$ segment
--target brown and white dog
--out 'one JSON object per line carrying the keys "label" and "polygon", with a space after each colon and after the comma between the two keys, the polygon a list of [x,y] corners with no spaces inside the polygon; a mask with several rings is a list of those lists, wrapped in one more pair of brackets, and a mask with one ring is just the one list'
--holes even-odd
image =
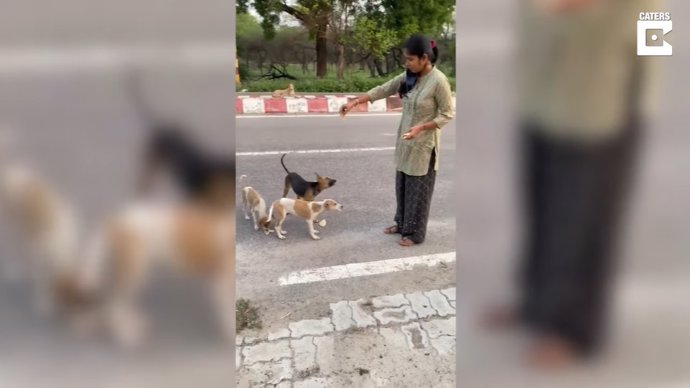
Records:
{"label": "brown and white dog", "polygon": [[[269,220],[272,220],[274,213],[276,218],[275,225],[275,231],[279,239],[285,239],[286,232],[282,229],[282,225],[289,213],[305,219],[308,226],[309,233],[312,238],[316,240],[321,238],[316,234],[320,233],[314,228],[314,222],[321,213],[327,210],[333,210],[342,211],[344,206],[332,199],[328,199],[321,201],[307,201],[298,199],[286,198],[282,198],[273,202],[269,214]],[[321,220],[320,226],[325,226],[325,220]]]}
{"label": "brown and white dog", "polygon": [[10,263],[11,258],[4,258],[5,270],[12,264],[16,266],[28,265],[28,273],[33,283],[34,289],[33,296],[36,310],[43,315],[49,315],[66,306],[70,299],[77,296],[76,280],[74,276],[78,267],[78,218],[71,204],[39,174],[25,163],[14,163],[4,166],[0,172],[0,198],[6,219],[14,226],[22,241],[27,244],[21,247],[26,250],[28,263]]}
{"label": "brown and white dog", "polygon": [[274,98],[278,98],[282,97],[283,98],[287,96],[292,97],[296,96],[295,95],[295,91],[294,86],[291,82],[286,89],[276,90],[272,93],[272,97]]}
{"label": "brown and white dog", "polygon": [[[270,220],[267,215],[266,208],[266,203],[263,197],[259,194],[257,190],[250,186],[245,186],[242,190],[243,211],[246,220],[250,220],[250,213],[254,223],[254,230],[258,230],[261,229],[267,236],[271,231],[269,228],[270,224]],[[242,175],[239,180],[240,182],[248,176]]]}
{"label": "brown and white dog", "polygon": [[228,341],[233,341],[235,330],[233,293],[234,249],[234,210],[220,211],[216,208],[194,205],[185,205],[154,203],[132,204],[108,220],[90,242],[79,282],[87,293],[103,301],[100,315],[117,341],[125,347],[140,345],[148,328],[144,315],[138,308],[139,296],[155,268],[165,265],[174,267],[186,274],[200,276],[206,280],[216,307],[222,330]]}

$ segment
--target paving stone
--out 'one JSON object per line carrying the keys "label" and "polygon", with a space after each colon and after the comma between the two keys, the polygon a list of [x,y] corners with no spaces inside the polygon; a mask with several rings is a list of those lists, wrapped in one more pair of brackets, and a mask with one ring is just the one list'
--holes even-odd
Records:
{"label": "paving stone", "polygon": [[249,365],[258,362],[263,362],[276,361],[285,357],[291,357],[291,353],[288,339],[275,342],[266,342],[244,347],[242,353],[244,356],[244,364]]}
{"label": "paving stone", "polygon": [[454,302],[456,299],[456,289],[455,287],[451,287],[446,289],[440,290],[448,299],[450,302]]}
{"label": "paving stone", "polygon": [[456,301],[451,301],[450,304],[455,310],[456,308]]}
{"label": "paving stone", "polygon": [[426,333],[422,329],[418,322],[414,322],[412,323],[401,327],[401,330],[406,337],[407,343],[408,348],[413,349],[421,349],[428,348],[429,344],[429,339]]}
{"label": "paving stone", "polygon": [[334,386],[331,378],[319,377],[315,377],[300,381],[294,382],[293,388],[319,388],[330,387]]}
{"label": "paving stone", "polygon": [[400,307],[394,308],[387,308],[380,310],[374,312],[374,317],[379,321],[381,325],[386,325],[392,323],[406,323],[413,319],[417,318],[409,305]]}
{"label": "paving stone", "polygon": [[275,388],[290,388],[292,387],[292,383],[288,381],[284,381],[275,386]]}
{"label": "paving stone", "polygon": [[248,337],[244,337],[244,341],[243,344],[245,345],[249,345],[257,343],[260,341],[260,338],[247,336]]}
{"label": "paving stone", "polygon": [[371,300],[374,307],[378,309],[381,308],[398,307],[404,305],[409,305],[409,301],[405,298],[403,294],[396,294],[394,295],[383,296],[372,298]]}
{"label": "paving stone", "polygon": [[240,372],[243,373],[242,380],[250,387],[263,387],[269,384],[274,385],[280,384],[281,382],[293,379],[293,374],[290,359],[284,359],[278,362],[253,364],[247,367]]}
{"label": "paving stone", "polygon": [[348,302],[353,314],[353,319],[357,328],[363,328],[377,325],[376,321],[373,316],[362,308],[361,305],[365,300],[361,299],[357,301],[352,301]]}
{"label": "paving stone", "polygon": [[342,331],[346,330],[355,325],[355,323],[352,318],[352,310],[348,302],[349,301],[341,301],[330,305],[332,320],[336,331]]}
{"label": "paving stone", "polygon": [[334,327],[329,318],[324,318],[319,320],[304,320],[290,323],[289,326],[291,333],[292,338],[298,338],[306,335],[315,336],[320,336],[333,331]]}
{"label": "paving stone", "polygon": [[235,345],[237,346],[241,346],[243,342],[244,338],[243,336],[236,336],[235,341]]}
{"label": "paving stone", "polygon": [[401,348],[406,348],[408,347],[406,338],[404,333],[400,329],[396,328],[380,328],[379,330],[380,334],[384,339],[387,345],[394,347]]}
{"label": "paving stone", "polygon": [[455,354],[456,344],[456,336],[443,336],[438,338],[430,338],[431,345],[440,355]]}
{"label": "paving stone", "polygon": [[335,357],[334,348],[334,340],[333,336],[314,337],[314,343],[316,346],[316,362],[322,375],[329,375],[334,372],[338,367]]}
{"label": "paving stone", "polygon": [[288,338],[290,337],[290,333],[289,329],[285,328],[284,328],[271,333],[269,333],[268,338],[269,341],[274,341],[279,339]]}
{"label": "paving stone", "polygon": [[443,336],[456,336],[456,317],[452,317],[447,319],[438,319],[420,323],[424,329],[428,334],[430,338],[437,338]]}
{"label": "paving stone", "polygon": [[437,315],[436,310],[432,308],[429,299],[421,292],[414,293],[405,295],[410,302],[413,310],[419,318],[426,318],[431,317]]}
{"label": "paving stone", "polygon": [[445,296],[438,290],[436,290],[423,293],[429,298],[429,299],[433,308],[438,311],[438,315],[443,317],[453,315],[455,315],[455,310],[449,303]]}
{"label": "paving stone", "polygon": [[316,346],[313,342],[314,337],[308,336],[301,339],[295,340],[294,339],[290,341],[290,345],[292,348],[294,356],[294,368],[297,374],[299,373],[316,367]]}
{"label": "paving stone", "polygon": [[286,359],[279,362],[278,367],[273,379],[269,381],[269,384],[273,384],[276,385],[286,380],[290,381],[293,377],[293,371],[290,359]]}

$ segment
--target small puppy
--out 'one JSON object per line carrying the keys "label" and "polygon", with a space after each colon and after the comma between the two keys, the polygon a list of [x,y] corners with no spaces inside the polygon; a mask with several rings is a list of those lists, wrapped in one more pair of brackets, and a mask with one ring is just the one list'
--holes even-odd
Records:
{"label": "small puppy", "polygon": [[336,182],[336,180],[328,177],[323,177],[316,173],[317,181],[307,181],[298,174],[288,170],[284,163],[284,159],[287,154],[283,154],[281,158],[281,164],[287,173],[284,186],[283,197],[286,197],[291,187],[293,191],[294,191],[298,198],[307,201],[313,201],[316,196],[322,191],[333,186]]}
{"label": "small puppy", "polygon": [[129,205],[105,221],[89,241],[80,271],[79,282],[82,292],[101,302],[98,312],[98,322],[102,319],[121,346],[130,347],[140,345],[147,331],[147,321],[139,306],[141,294],[153,274],[157,273],[161,265],[172,267],[187,275],[198,276],[206,280],[220,320],[220,325],[228,341],[233,341],[235,331],[233,294],[234,248],[234,208],[224,212],[196,204],[183,205],[143,202]]}
{"label": "small puppy", "polygon": [[78,218],[72,205],[42,177],[27,165],[15,163],[5,167],[0,172],[0,197],[5,213],[27,243],[28,263],[29,273],[34,285],[34,301],[37,312],[43,315],[50,315],[69,306],[77,294],[75,272],[78,266]]}
{"label": "small puppy", "polygon": [[276,90],[273,92],[272,97],[277,98],[283,98],[287,96],[291,97],[295,97],[295,91],[294,86],[291,82],[286,89]]}
{"label": "small puppy", "polygon": [[[275,227],[275,231],[279,239],[285,239],[286,232],[282,229],[282,225],[288,214],[296,215],[306,220],[311,238],[315,240],[321,239],[315,229],[314,224],[319,214],[327,210],[333,210],[342,211],[343,206],[332,199],[328,199],[321,201],[310,202],[298,199],[282,198],[273,202],[268,217],[271,221],[274,213],[276,218]],[[321,220],[320,225],[325,227],[325,220]]]}
{"label": "small puppy", "polygon": [[[270,222],[266,212],[266,203],[262,196],[252,186],[245,186],[242,190],[242,196],[244,215],[246,220],[250,219],[250,213],[254,223],[254,230],[259,230],[260,228],[267,235],[272,232],[269,228]],[[240,177],[240,182],[247,177],[245,174]]]}

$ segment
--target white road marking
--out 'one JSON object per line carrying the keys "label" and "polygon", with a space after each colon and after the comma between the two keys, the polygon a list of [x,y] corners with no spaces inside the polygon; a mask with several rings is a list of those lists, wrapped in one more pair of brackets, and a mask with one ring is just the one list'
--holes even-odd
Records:
{"label": "white road marking", "polygon": [[355,263],[326,267],[309,269],[293,272],[279,278],[278,282],[281,286],[319,282],[357,277],[412,270],[416,266],[425,266],[429,267],[437,265],[443,262],[447,263],[456,261],[456,251],[451,252],[418,256],[369,262]]}
{"label": "white road marking", "polygon": [[395,147],[373,147],[369,148],[359,148],[337,149],[324,149],[304,150],[286,151],[288,150],[280,151],[272,151],[250,152],[237,152],[235,156],[254,156],[277,155],[281,155],[287,153],[307,154],[326,153],[336,153],[359,152],[387,151],[391,151],[395,150]]}
{"label": "white road marking", "polygon": [[[236,119],[262,119],[271,118],[275,119],[296,118],[336,118],[340,117],[339,114],[315,113],[308,114],[291,114],[287,113],[283,114],[272,114],[250,115],[236,115]],[[346,119],[358,117],[385,116],[400,116],[402,112],[391,112],[387,113],[353,113],[347,116]]]}

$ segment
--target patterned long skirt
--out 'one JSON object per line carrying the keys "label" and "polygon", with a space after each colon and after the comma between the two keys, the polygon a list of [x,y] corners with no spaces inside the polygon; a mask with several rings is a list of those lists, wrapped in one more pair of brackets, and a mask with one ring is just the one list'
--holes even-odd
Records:
{"label": "patterned long skirt", "polygon": [[435,152],[432,151],[432,155],[427,174],[422,176],[411,176],[398,171],[396,173],[396,192],[397,208],[394,220],[402,236],[408,238],[418,244],[424,242],[426,234],[432,196],[434,188],[436,173],[434,169],[435,161]]}

